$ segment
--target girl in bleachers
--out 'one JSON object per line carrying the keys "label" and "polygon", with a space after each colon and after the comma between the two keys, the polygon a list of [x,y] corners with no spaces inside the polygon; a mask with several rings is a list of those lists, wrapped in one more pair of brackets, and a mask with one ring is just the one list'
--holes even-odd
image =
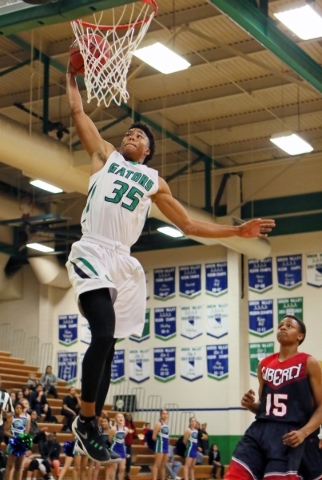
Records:
{"label": "girl in bleachers", "polygon": [[195,427],[197,422],[195,417],[191,417],[189,421],[189,426],[185,432],[183,442],[186,446],[185,455],[184,476],[184,480],[189,480],[194,480],[194,469],[196,462],[198,447],[198,431]]}
{"label": "girl in bleachers", "polygon": [[168,416],[168,410],[161,410],[160,414],[160,418],[154,428],[152,439],[156,442],[155,451],[155,461],[152,472],[153,480],[157,480],[158,472],[160,472],[161,480],[165,480],[167,459],[168,459],[169,432],[169,428],[167,424]]}
{"label": "girl in bleachers", "polygon": [[125,422],[124,415],[120,413],[117,413],[115,419],[115,425],[109,431],[109,440],[111,443],[111,449],[116,453],[121,456],[122,460],[120,463],[113,465],[113,473],[115,478],[116,471],[118,466],[118,480],[123,480],[125,469],[126,459],[125,438],[129,430],[124,426]]}

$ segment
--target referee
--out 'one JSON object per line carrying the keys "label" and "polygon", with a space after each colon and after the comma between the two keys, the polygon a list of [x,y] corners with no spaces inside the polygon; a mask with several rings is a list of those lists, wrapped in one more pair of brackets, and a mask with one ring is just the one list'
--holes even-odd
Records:
{"label": "referee", "polygon": [[2,380],[0,376],[0,446],[4,440],[7,444],[4,434],[4,422],[7,418],[7,414],[12,415],[13,413],[13,407],[11,399],[9,394],[4,390],[2,390]]}

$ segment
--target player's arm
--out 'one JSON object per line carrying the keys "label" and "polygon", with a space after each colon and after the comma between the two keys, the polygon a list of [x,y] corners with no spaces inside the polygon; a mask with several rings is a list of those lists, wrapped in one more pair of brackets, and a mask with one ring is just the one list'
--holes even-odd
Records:
{"label": "player's arm", "polygon": [[322,376],[320,364],[314,357],[309,357],[307,361],[307,373],[316,408],[312,416],[306,425],[304,425],[301,429],[293,431],[283,436],[283,443],[292,447],[296,447],[304,441],[306,437],[307,437],[318,428],[319,428],[322,422]]}
{"label": "player's arm", "polygon": [[30,415],[28,413],[26,428],[25,433],[29,433],[30,429],[31,419]]}
{"label": "player's arm", "polygon": [[186,445],[190,436],[191,432],[190,428],[189,430],[188,428],[185,432],[183,440],[184,445]]}
{"label": "player's arm", "polygon": [[247,222],[240,226],[232,226],[220,225],[213,223],[196,220],[189,217],[185,209],[172,195],[169,187],[163,178],[159,178],[159,188],[156,194],[151,197],[153,201],[164,215],[186,235],[208,238],[225,238],[235,236],[239,236],[245,238],[252,238],[254,237],[265,238],[275,225],[274,220],[264,219],[255,219]]}
{"label": "player's arm", "polygon": [[91,174],[94,174],[102,168],[110,154],[115,150],[111,144],[102,139],[94,123],[84,112],[82,101],[78,88],[76,80],[76,73],[69,61],[66,76],[66,87],[67,97],[71,112],[72,117],[75,124],[77,133],[84,148],[92,159],[92,165]]}
{"label": "player's arm", "polygon": [[11,416],[11,417],[7,419],[5,423],[4,432],[5,436],[10,437],[8,438],[13,438],[14,436],[15,435],[11,434],[10,430],[13,419],[13,416]]}
{"label": "player's arm", "polygon": [[153,431],[152,438],[155,442],[157,438],[157,436],[161,428],[161,424],[159,421],[155,426]]}
{"label": "player's arm", "polygon": [[258,392],[259,400],[255,402],[255,392],[251,389],[243,395],[241,402],[241,405],[245,408],[246,408],[250,411],[255,414],[257,414],[259,410],[261,402],[263,386],[263,380],[261,370],[261,365],[259,362],[258,369],[258,374],[259,388]]}

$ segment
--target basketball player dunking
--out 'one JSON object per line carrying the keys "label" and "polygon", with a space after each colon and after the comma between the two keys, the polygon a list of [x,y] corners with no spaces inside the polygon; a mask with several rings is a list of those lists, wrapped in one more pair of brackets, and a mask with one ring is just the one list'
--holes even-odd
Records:
{"label": "basketball player dunking", "polygon": [[[319,427],[322,422],[322,391],[321,368],[317,360],[308,354],[298,352],[298,347],[304,340],[307,331],[304,323],[295,316],[288,315],[283,318],[278,327],[277,339],[280,344],[279,353],[273,354],[263,359],[258,365],[259,393],[259,400],[255,402],[255,393],[251,389],[243,396],[241,404],[252,412],[256,414],[256,419],[247,430],[235,449],[228,473],[224,478],[231,480],[250,480],[266,478],[270,480],[300,480],[298,473],[305,445],[306,438]],[[322,474],[315,479],[322,478]]]}
{"label": "basketball player dunking", "polygon": [[93,122],[84,112],[73,69],[69,63],[67,74],[67,96],[78,135],[84,148],[91,158],[91,173],[87,203],[81,219],[83,236],[81,240],[73,244],[67,265],[69,275],[80,310],[89,322],[92,336],[91,343],[84,357],[82,376],[81,412],[74,422],[73,430],[86,454],[100,462],[109,461],[111,454],[106,448],[100,438],[95,416],[100,416],[109,387],[115,340],[132,334],[141,335],[144,324],[146,291],[144,273],[138,261],[130,256],[130,248],[139,238],[152,202],[156,203],[161,212],[185,234],[211,238],[238,236],[245,238],[266,237],[275,224],[273,220],[254,219],[238,227],[217,225],[191,219],[180,203],[173,198],[166,182],[158,176],[158,172],[145,165],[153,157],[155,146],[154,136],[145,124],[135,123],[128,130],[121,144],[119,152],[109,143],[102,139]]}

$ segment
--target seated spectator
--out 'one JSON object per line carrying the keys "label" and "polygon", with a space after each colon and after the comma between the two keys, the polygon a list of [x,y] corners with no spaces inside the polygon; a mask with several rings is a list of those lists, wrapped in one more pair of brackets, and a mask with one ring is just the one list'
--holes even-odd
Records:
{"label": "seated spectator", "polygon": [[27,480],[36,479],[38,478],[38,471],[40,471],[44,479],[45,480],[54,480],[54,477],[51,476],[51,468],[49,462],[40,458],[35,458],[31,457],[30,460],[26,466],[27,470],[26,478]]}
{"label": "seated spectator", "polygon": [[43,386],[44,390],[47,394],[52,394],[57,400],[58,396],[56,388],[58,380],[56,376],[52,373],[52,368],[49,364],[46,368],[45,373],[41,376],[40,380],[40,384]]}
{"label": "seated spectator", "polygon": [[144,445],[146,444],[145,436],[148,431],[151,430],[151,423],[147,422],[146,422],[142,431],[142,434],[138,435],[141,441],[141,444]]}
{"label": "seated spectator", "polygon": [[27,380],[27,385],[30,390],[35,391],[36,388],[39,383],[36,376],[35,372],[30,372],[29,375],[28,382]]}
{"label": "seated spectator", "polygon": [[220,461],[221,458],[220,453],[216,444],[212,444],[209,454],[209,460],[208,464],[213,466],[212,475],[213,473],[213,478],[216,478],[217,470],[220,469],[220,478],[223,479],[224,477],[224,466]]}
{"label": "seated spectator", "polygon": [[200,447],[201,447],[203,455],[209,455],[209,436],[207,432],[207,423],[203,423],[198,433],[198,442]]}
{"label": "seated spectator", "polygon": [[53,472],[58,478],[59,475],[59,467],[60,465],[59,458],[61,451],[61,447],[56,438],[55,432],[49,432],[47,441],[43,444],[41,454],[42,459],[47,460],[50,465]]}
{"label": "seated spectator", "polygon": [[47,401],[46,394],[44,393],[42,385],[38,384],[40,385],[37,385],[36,390],[32,393],[31,398],[31,409],[36,411],[38,416],[39,418],[43,412],[45,415],[45,422],[50,423],[51,421],[51,409]]}
{"label": "seated spectator", "polygon": [[22,390],[18,390],[16,393],[16,400],[14,406],[24,398],[23,393],[23,391]]}
{"label": "seated spectator", "polygon": [[174,459],[174,450],[171,444],[169,444],[168,447],[168,456],[167,460],[166,469],[169,475],[168,478],[170,480],[181,480],[181,477],[178,477],[177,474],[182,466],[181,462]]}
{"label": "seated spectator", "polygon": [[200,444],[199,438],[201,437],[201,433],[200,422],[196,421],[196,428],[198,432],[198,441],[197,452],[196,465],[201,465],[203,462],[203,457],[202,448]]}
{"label": "seated spectator", "polygon": [[39,452],[41,452],[43,446],[47,439],[46,438],[46,433],[44,432],[48,431],[48,427],[42,427],[40,430],[37,421],[37,416],[38,418],[37,411],[33,410],[30,415],[30,427],[29,434],[33,440],[33,444],[38,444],[38,448]]}
{"label": "seated spectator", "polygon": [[15,391],[11,391],[9,394],[11,401],[12,405],[15,405],[17,399],[16,394],[16,392]]}
{"label": "seated spectator", "polygon": [[28,388],[30,387],[25,387],[23,390],[23,399],[24,397],[27,401],[28,399],[29,405],[31,402],[31,397],[32,391]]}
{"label": "seated spectator", "polygon": [[63,406],[60,414],[66,416],[66,425],[64,426],[62,431],[71,432],[72,424],[74,420],[79,413],[81,405],[81,402],[75,387],[70,387],[69,391],[69,395],[65,396],[63,400]]}

